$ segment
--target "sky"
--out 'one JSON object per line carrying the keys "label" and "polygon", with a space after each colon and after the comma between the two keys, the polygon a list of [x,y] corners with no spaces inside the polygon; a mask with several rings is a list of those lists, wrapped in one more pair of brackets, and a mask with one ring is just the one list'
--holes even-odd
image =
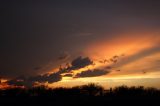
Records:
{"label": "sky", "polygon": [[1,28],[0,35],[1,33],[0,44],[0,73],[1,85],[5,84],[19,86],[25,86],[29,87],[38,84],[46,84],[52,87],[63,86],[72,86],[84,84],[92,82],[100,84],[106,87],[112,87],[125,84],[129,86],[134,85],[152,86],[160,89],[160,84],[158,83],[160,80],[160,14],[160,1],[156,0],[1,0],[0,3],[1,12],[0,23]]}

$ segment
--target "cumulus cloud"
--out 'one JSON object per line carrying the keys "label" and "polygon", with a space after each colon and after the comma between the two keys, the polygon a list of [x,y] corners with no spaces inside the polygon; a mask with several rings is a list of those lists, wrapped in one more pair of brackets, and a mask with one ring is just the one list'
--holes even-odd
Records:
{"label": "cumulus cloud", "polygon": [[109,73],[110,72],[105,70],[99,69],[93,69],[95,70],[90,70],[84,71],[80,73],[79,73],[75,76],[79,78],[80,77],[93,77],[105,75]]}

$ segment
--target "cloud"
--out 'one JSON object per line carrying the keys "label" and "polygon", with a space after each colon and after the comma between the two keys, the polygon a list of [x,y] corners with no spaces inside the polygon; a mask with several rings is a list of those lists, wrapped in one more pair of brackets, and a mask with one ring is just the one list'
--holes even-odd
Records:
{"label": "cloud", "polygon": [[53,73],[51,74],[47,75],[49,74],[39,75],[34,77],[30,77],[28,80],[32,82],[38,82],[42,83],[46,82],[51,83],[59,81],[62,79],[60,74],[58,73]]}
{"label": "cloud", "polygon": [[72,70],[75,70],[83,68],[89,65],[92,65],[93,63],[93,61],[88,57],[84,57],[80,56],[78,57],[71,62],[70,65],[68,62],[65,67],[66,68],[62,68],[60,65],[59,72],[60,74],[64,73],[69,72]]}
{"label": "cloud", "polygon": [[9,85],[15,86],[19,86],[32,87],[33,86],[33,82],[28,81],[26,77],[21,77],[23,76],[19,77],[18,77],[14,79],[8,80],[6,83]]}
{"label": "cloud", "polygon": [[82,77],[93,77],[105,75],[109,73],[110,72],[105,70],[99,69],[93,69],[95,70],[90,70],[84,71],[80,73],[76,74],[76,77],[79,77],[77,78]]}
{"label": "cloud", "polygon": [[[37,82],[42,83],[49,82],[47,83],[52,83],[57,82],[62,80],[62,75],[60,74],[66,73],[68,73],[63,76],[73,77],[72,76],[72,74],[66,72],[70,72],[71,70],[78,69],[82,68],[91,64],[93,64],[93,63],[90,59],[89,57],[84,57],[84,58],[80,56],[78,57],[71,62],[71,66],[65,67],[67,68],[62,68],[60,67],[58,72],[50,74],[46,74],[34,76],[26,78],[27,77],[21,76],[14,79],[12,79],[6,82],[10,85],[19,86],[31,87],[35,85],[34,84]],[[96,74],[98,75],[101,73],[97,74],[99,73]]]}
{"label": "cloud", "polygon": [[71,63],[72,67],[71,65],[71,69],[79,69],[87,66],[93,64],[93,60],[92,62],[89,57],[86,57],[84,58],[80,56],[78,58],[74,59]]}
{"label": "cloud", "polygon": [[6,82],[8,83],[6,84],[14,86],[19,86],[32,87],[33,86],[33,82],[29,82],[25,80],[13,79]]}
{"label": "cloud", "polygon": [[52,74],[51,74],[47,77],[46,81],[47,79],[48,83],[58,82],[58,81],[62,80],[62,76],[60,74],[56,73]]}
{"label": "cloud", "polygon": [[62,76],[58,73],[53,73],[49,75],[48,74],[40,75],[35,76],[26,78],[27,77],[18,77],[14,79],[8,81],[6,82],[10,85],[19,86],[31,87],[35,85],[34,84],[37,82],[42,83],[49,82],[47,83],[52,83],[60,81],[62,78]]}

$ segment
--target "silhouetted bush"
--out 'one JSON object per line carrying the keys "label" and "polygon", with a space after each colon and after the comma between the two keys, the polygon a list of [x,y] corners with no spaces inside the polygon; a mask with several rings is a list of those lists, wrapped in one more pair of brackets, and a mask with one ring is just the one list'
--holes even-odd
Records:
{"label": "silhouetted bush", "polygon": [[[135,101],[142,102],[148,103],[146,102],[154,103],[153,100],[160,100],[160,90],[155,88],[145,88],[142,86],[134,87],[136,86],[129,87],[125,86],[125,85],[113,88],[107,89],[107,90],[102,87],[102,86],[92,83],[89,84],[80,86],[76,86],[71,88],[66,88],[62,87],[56,88],[49,88],[46,86],[42,86],[34,87],[29,89],[25,88],[12,88],[1,90],[0,91],[0,103],[4,102],[7,103],[17,103],[16,101],[18,100],[21,104],[26,103],[35,104],[40,103],[42,106],[43,102],[44,104],[48,103],[53,104],[59,104],[59,103],[64,105],[67,104],[72,104],[77,105],[77,103],[80,104],[85,105],[82,103],[88,103],[95,104],[100,102],[108,104],[109,103],[119,103],[115,101],[121,100],[120,102],[124,101],[124,99],[126,103],[128,101],[137,102]],[[108,103],[106,102],[107,100],[108,102]]]}
{"label": "silhouetted bush", "polygon": [[80,86],[76,86],[71,88],[65,88],[61,87],[57,88],[49,88],[46,86],[39,86],[28,89],[26,88],[12,88],[1,90],[0,91],[0,96],[68,96],[66,95],[73,96],[83,95],[88,96],[106,96],[110,95],[119,96],[134,96],[132,97],[137,96],[139,97],[144,96],[160,96],[160,90],[159,90],[155,88],[145,88],[142,86],[134,87],[136,86],[129,87],[125,86],[125,85],[113,88],[108,89],[110,90],[105,90],[102,86],[92,83],[89,84]]}

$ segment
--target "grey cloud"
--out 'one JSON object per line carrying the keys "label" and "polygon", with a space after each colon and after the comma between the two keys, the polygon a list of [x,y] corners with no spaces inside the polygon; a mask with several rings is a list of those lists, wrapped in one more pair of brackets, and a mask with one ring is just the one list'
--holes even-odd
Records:
{"label": "grey cloud", "polygon": [[98,69],[93,69],[95,70],[90,70],[84,71],[80,73],[77,74],[76,77],[93,77],[105,75],[109,73],[109,71]]}
{"label": "grey cloud", "polygon": [[62,80],[62,76],[60,74],[56,73],[49,75],[49,78],[48,76],[47,80],[49,83],[57,82],[61,80]]}
{"label": "grey cloud", "polygon": [[93,61],[88,57],[84,57],[80,56],[78,57],[71,62],[71,65],[67,65],[69,64],[65,65],[68,66],[64,68],[60,67],[59,69],[59,73],[71,72],[69,71],[74,70],[86,67],[86,66],[94,64],[93,63]]}
{"label": "grey cloud", "polygon": [[7,81],[7,83],[8,85],[19,86],[32,87],[34,84],[34,82],[30,82],[26,80],[12,79],[14,80],[11,80]]}
{"label": "grey cloud", "polygon": [[49,75],[48,74],[40,75],[34,77],[30,77],[28,80],[32,82],[41,82],[39,83],[47,82],[51,83],[56,82],[61,80],[61,75],[58,73],[53,73]]}
{"label": "grey cloud", "polygon": [[18,77],[14,79],[12,79],[8,81],[7,82],[8,85],[19,86],[32,87],[33,86],[33,82],[28,81],[26,77],[21,77],[23,76],[19,77]]}
{"label": "grey cloud", "polygon": [[53,83],[61,80],[62,78],[62,76],[58,73],[53,73],[49,75],[48,74],[40,75],[35,76],[26,78],[27,77],[18,77],[14,79],[8,81],[7,83],[10,85],[19,86],[32,87],[35,83],[36,82],[43,83],[48,82],[49,83]]}
{"label": "grey cloud", "polygon": [[[89,65],[93,63],[89,58],[90,57],[86,57],[84,58],[80,56],[79,57],[75,59],[71,62],[71,66],[65,67],[67,68],[62,68],[60,67],[58,72],[50,74],[46,74],[34,76],[26,78],[26,77],[21,76],[14,79],[9,80],[7,83],[10,85],[20,86],[31,87],[33,86],[35,82],[44,83],[46,82],[51,83],[57,82],[61,80],[62,80],[62,78],[61,74],[64,73],[72,71],[70,70],[79,69]],[[67,76],[72,77],[72,74],[69,73],[64,76]],[[39,67],[38,68],[39,70]]]}
{"label": "grey cloud", "polygon": [[73,66],[70,68],[75,69],[79,69],[89,65],[93,64],[93,60],[92,62],[89,57],[86,57],[84,58],[80,56],[79,57],[72,61],[71,65]]}

